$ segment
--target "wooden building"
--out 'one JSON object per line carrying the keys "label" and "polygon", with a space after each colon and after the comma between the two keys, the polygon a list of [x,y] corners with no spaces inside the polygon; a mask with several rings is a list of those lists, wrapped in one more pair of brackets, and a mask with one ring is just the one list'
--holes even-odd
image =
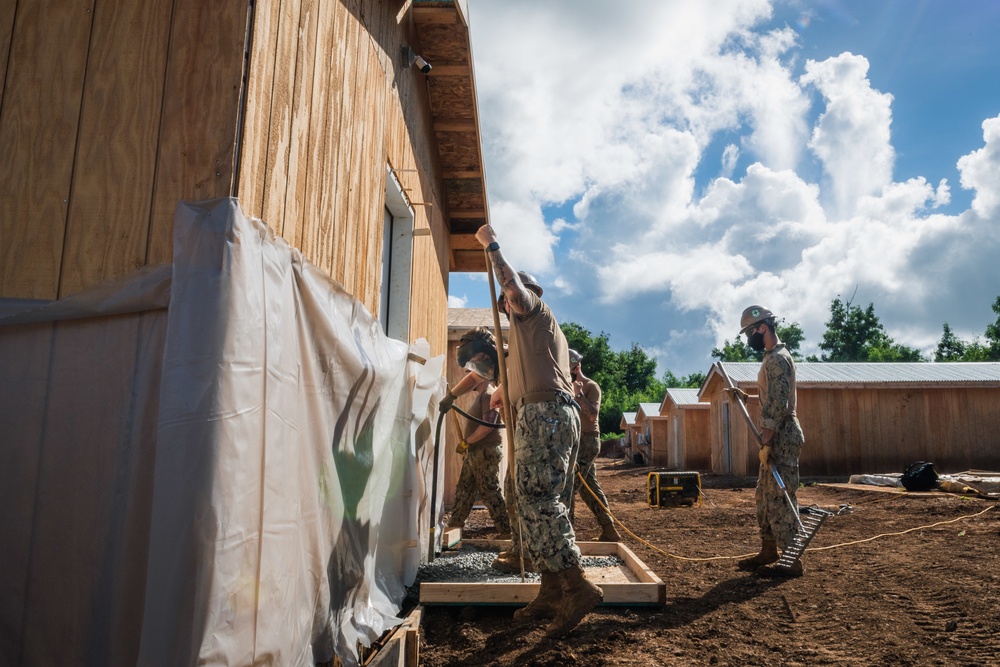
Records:
{"label": "wooden building", "polygon": [[[89,5],[60,0],[46,3],[4,3],[0,9],[0,179],[0,298],[53,300],[171,259],[173,216],[179,202],[236,196],[246,214],[258,217],[377,314],[392,337],[407,341],[427,338],[435,355],[445,352],[449,271],[484,271],[484,259],[472,235],[488,218],[465,1],[341,0],[124,1]],[[433,67],[425,74],[411,64],[418,53]]]}
{"label": "wooden building", "polygon": [[[1000,363],[802,363],[797,364],[797,413],[807,441],[800,458],[801,474],[811,476],[848,476],[852,474],[899,473],[916,460],[934,461],[939,472],[1000,469]],[[737,405],[733,403],[718,369],[714,365],[699,393],[700,400],[711,402],[712,472],[752,476],[758,471],[757,445]],[[722,365],[735,384],[752,395],[747,405],[755,422],[761,409],[756,394],[759,363],[729,363]]]}
{"label": "wooden building", "polygon": [[633,444],[637,441],[638,431],[636,424],[637,412],[623,412],[620,422],[620,428],[622,432],[621,445],[627,461],[631,461],[633,454]]}
{"label": "wooden building", "polygon": [[[462,335],[479,326],[487,327],[491,331],[495,331],[491,308],[449,308],[448,313],[448,343],[446,367],[448,386],[452,387],[465,376],[465,371],[457,365],[457,351]],[[464,458],[455,452],[455,447],[461,438],[449,413],[447,425],[442,427],[442,446],[446,447],[443,498],[445,507],[449,508],[454,504],[455,491]],[[457,399],[456,404],[466,412],[473,400],[471,392]],[[507,463],[506,438],[506,431],[502,430],[505,442],[505,453],[501,463],[501,481],[505,473]],[[505,337],[509,327],[505,313],[500,313],[501,329]],[[459,422],[464,428],[465,419],[459,416]]]}
{"label": "wooden building", "polygon": [[652,421],[653,438],[652,465],[678,470],[711,470],[711,449],[710,404],[699,400],[697,388],[671,388],[667,390],[659,409],[659,417]]}
{"label": "wooden building", "polygon": [[[328,643],[313,632],[313,602],[348,599],[338,586],[364,582],[359,570],[337,582],[325,567],[299,590],[286,572],[270,594],[243,596],[245,590],[268,591],[254,566],[233,568],[240,591],[210,610],[205,591],[223,585],[213,552],[194,549],[171,561],[164,534],[183,550],[181,535],[209,541],[228,524],[211,512],[192,512],[176,522],[158,520],[161,467],[180,449],[213,452],[221,439],[157,441],[162,363],[170,302],[175,220],[184,220],[182,202],[213,202],[202,209],[237,203],[344,288],[349,298],[332,302],[349,315],[366,309],[364,339],[389,337],[409,343],[426,338],[430,358],[446,353],[449,272],[486,270],[474,231],[489,220],[465,0],[123,0],[104,3],[51,0],[44,2],[0,2],[0,314],[43,307],[111,281],[129,285],[148,275],[165,276],[151,302],[121,314],[90,313],[39,325],[0,323],[5,364],[0,367],[0,503],[5,509],[0,557],[8,584],[0,610],[0,664],[104,664],[307,663],[305,650]],[[391,403],[419,418],[413,397],[430,401],[441,383],[436,377],[422,386],[382,384]],[[217,462],[206,455],[189,472],[193,502],[221,502],[211,492]],[[295,442],[291,436],[280,443],[299,452],[322,446],[372,467],[372,461],[337,447],[341,440]],[[238,540],[252,561],[268,550],[251,540],[301,527],[299,514],[276,529]],[[352,608],[337,623],[365,631],[388,616]],[[403,527],[400,512],[386,530],[417,544],[429,531],[418,519]],[[264,636],[292,642],[286,626],[298,623],[305,631],[294,652],[269,652]],[[259,526],[272,528],[275,504],[243,498],[225,509],[261,507]],[[310,587],[318,589],[302,607],[283,607],[278,596]],[[422,427],[406,443],[418,469],[430,429]],[[344,524],[322,541],[346,550],[353,537]],[[208,641],[228,642],[230,651],[198,651],[202,628]],[[246,332],[220,327],[216,348]],[[318,539],[291,551],[319,557]],[[354,377],[345,364],[331,364],[329,376]],[[115,383],[76,368],[105,367]],[[184,585],[164,586],[153,573],[166,572]],[[260,496],[291,485],[256,483]],[[267,237],[255,222],[245,241]],[[247,348],[264,349],[254,337],[242,336]],[[219,611],[229,602],[253,613]],[[268,472],[293,457],[268,459]],[[216,402],[221,391],[206,391],[204,403]],[[370,382],[372,366],[354,358]],[[291,371],[281,375],[292,383],[307,383]],[[362,349],[348,334],[342,347]],[[413,483],[424,469],[405,471]],[[249,476],[258,468],[233,466]],[[212,244],[213,260],[226,255]]]}
{"label": "wooden building", "polygon": [[665,437],[665,423],[660,422],[659,411],[659,403],[640,403],[636,415],[634,427],[633,449],[632,454],[633,462],[636,454],[641,454],[643,462],[648,465],[651,461],[654,432]]}

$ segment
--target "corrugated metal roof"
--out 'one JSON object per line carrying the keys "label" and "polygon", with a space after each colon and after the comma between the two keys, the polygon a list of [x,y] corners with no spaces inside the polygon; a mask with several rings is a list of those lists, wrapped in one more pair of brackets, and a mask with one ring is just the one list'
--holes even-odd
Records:
{"label": "corrugated metal roof", "polygon": [[637,412],[623,412],[623,419],[627,425],[634,425],[636,420]]}
{"label": "corrugated metal roof", "polygon": [[[989,384],[1000,383],[1000,362],[894,363],[798,362],[796,366],[796,377],[798,386],[821,384],[927,384],[978,383]],[[756,381],[760,364],[756,362],[723,362],[724,369],[735,383]]]}
{"label": "corrugated metal roof", "polygon": [[659,411],[660,405],[656,403],[646,403],[644,402],[639,404],[639,411],[643,413],[646,417],[653,416],[659,416],[660,412]]}
{"label": "corrugated metal roof", "polygon": [[679,406],[700,403],[698,398],[699,388],[667,388],[667,395],[674,404]]}

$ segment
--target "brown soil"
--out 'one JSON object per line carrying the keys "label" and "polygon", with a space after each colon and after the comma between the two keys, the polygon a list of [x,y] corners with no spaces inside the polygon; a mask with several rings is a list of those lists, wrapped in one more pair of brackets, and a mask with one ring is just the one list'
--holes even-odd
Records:
{"label": "brown soil", "polygon": [[[879,490],[830,488],[805,481],[798,502],[836,511],[844,503],[854,512],[826,520],[811,547],[829,546],[943,522],[992,508],[980,517],[804,555],[805,575],[798,579],[768,580],[737,570],[735,560],[685,561],[666,556],[626,535],[625,542],[666,584],[667,605],[656,608],[598,608],[562,641],[546,640],[541,626],[520,628],[512,624],[513,607],[426,607],[421,626],[420,664],[426,667],[485,664],[526,666],[601,665],[792,665],[912,666],[935,665],[964,667],[1000,665],[1000,506],[994,501],[936,493],[917,496]],[[684,557],[737,556],[755,552],[759,545],[755,520],[753,479],[701,476],[706,499],[701,507],[649,508],[646,497],[648,468],[599,460],[599,478],[615,514],[628,529],[666,552]],[[493,537],[485,510],[474,510],[465,530],[466,537]],[[596,521],[584,505],[577,506],[577,535],[586,538],[598,534]]]}

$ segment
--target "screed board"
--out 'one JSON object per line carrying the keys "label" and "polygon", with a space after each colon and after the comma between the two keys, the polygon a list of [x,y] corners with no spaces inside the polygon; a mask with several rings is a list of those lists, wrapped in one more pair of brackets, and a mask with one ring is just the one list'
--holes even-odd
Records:
{"label": "screed board", "polygon": [[[616,556],[624,562],[617,567],[585,568],[587,578],[602,588],[604,592],[603,605],[633,606],[665,605],[665,585],[630,549],[621,543],[599,542],[576,542],[583,556]],[[421,582],[420,587],[420,602],[425,604],[498,605],[524,605],[537,595],[539,585],[537,581],[523,582],[455,582]],[[509,545],[510,541],[488,540],[464,540],[461,545],[479,548],[502,548]],[[449,558],[449,553],[445,552],[438,558]]]}

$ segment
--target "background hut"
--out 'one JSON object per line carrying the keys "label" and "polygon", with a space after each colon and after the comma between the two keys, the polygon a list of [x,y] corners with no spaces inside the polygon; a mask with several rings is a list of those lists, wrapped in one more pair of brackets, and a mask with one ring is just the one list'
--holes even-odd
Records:
{"label": "background hut", "polygon": [[710,403],[699,401],[698,394],[699,390],[695,388],[668,388],[660,407],[660,417],[653,421],[653,465],[679,470],[711,470],[711,448]]}
{"label": "background hut", "polygon": [[[852,474],[902,472],[908,464],[918,460],[933,461],[939,471],[996,470],[1000,465],[1000,363],[797,363],[797,413],[807,440],[799,461],[803,476],[848,476]],[[718,370],[713,367],[699,393],[700,399],[711,403],[712,472],[751,475],[757,473],[757,445],[737,406],[733,404]],[[724,362],[723,366],[736,385],[751,394],[756,394],[759,364]],[[760,401],[751,395],[748,405],[752,418],[758,419]]]}

